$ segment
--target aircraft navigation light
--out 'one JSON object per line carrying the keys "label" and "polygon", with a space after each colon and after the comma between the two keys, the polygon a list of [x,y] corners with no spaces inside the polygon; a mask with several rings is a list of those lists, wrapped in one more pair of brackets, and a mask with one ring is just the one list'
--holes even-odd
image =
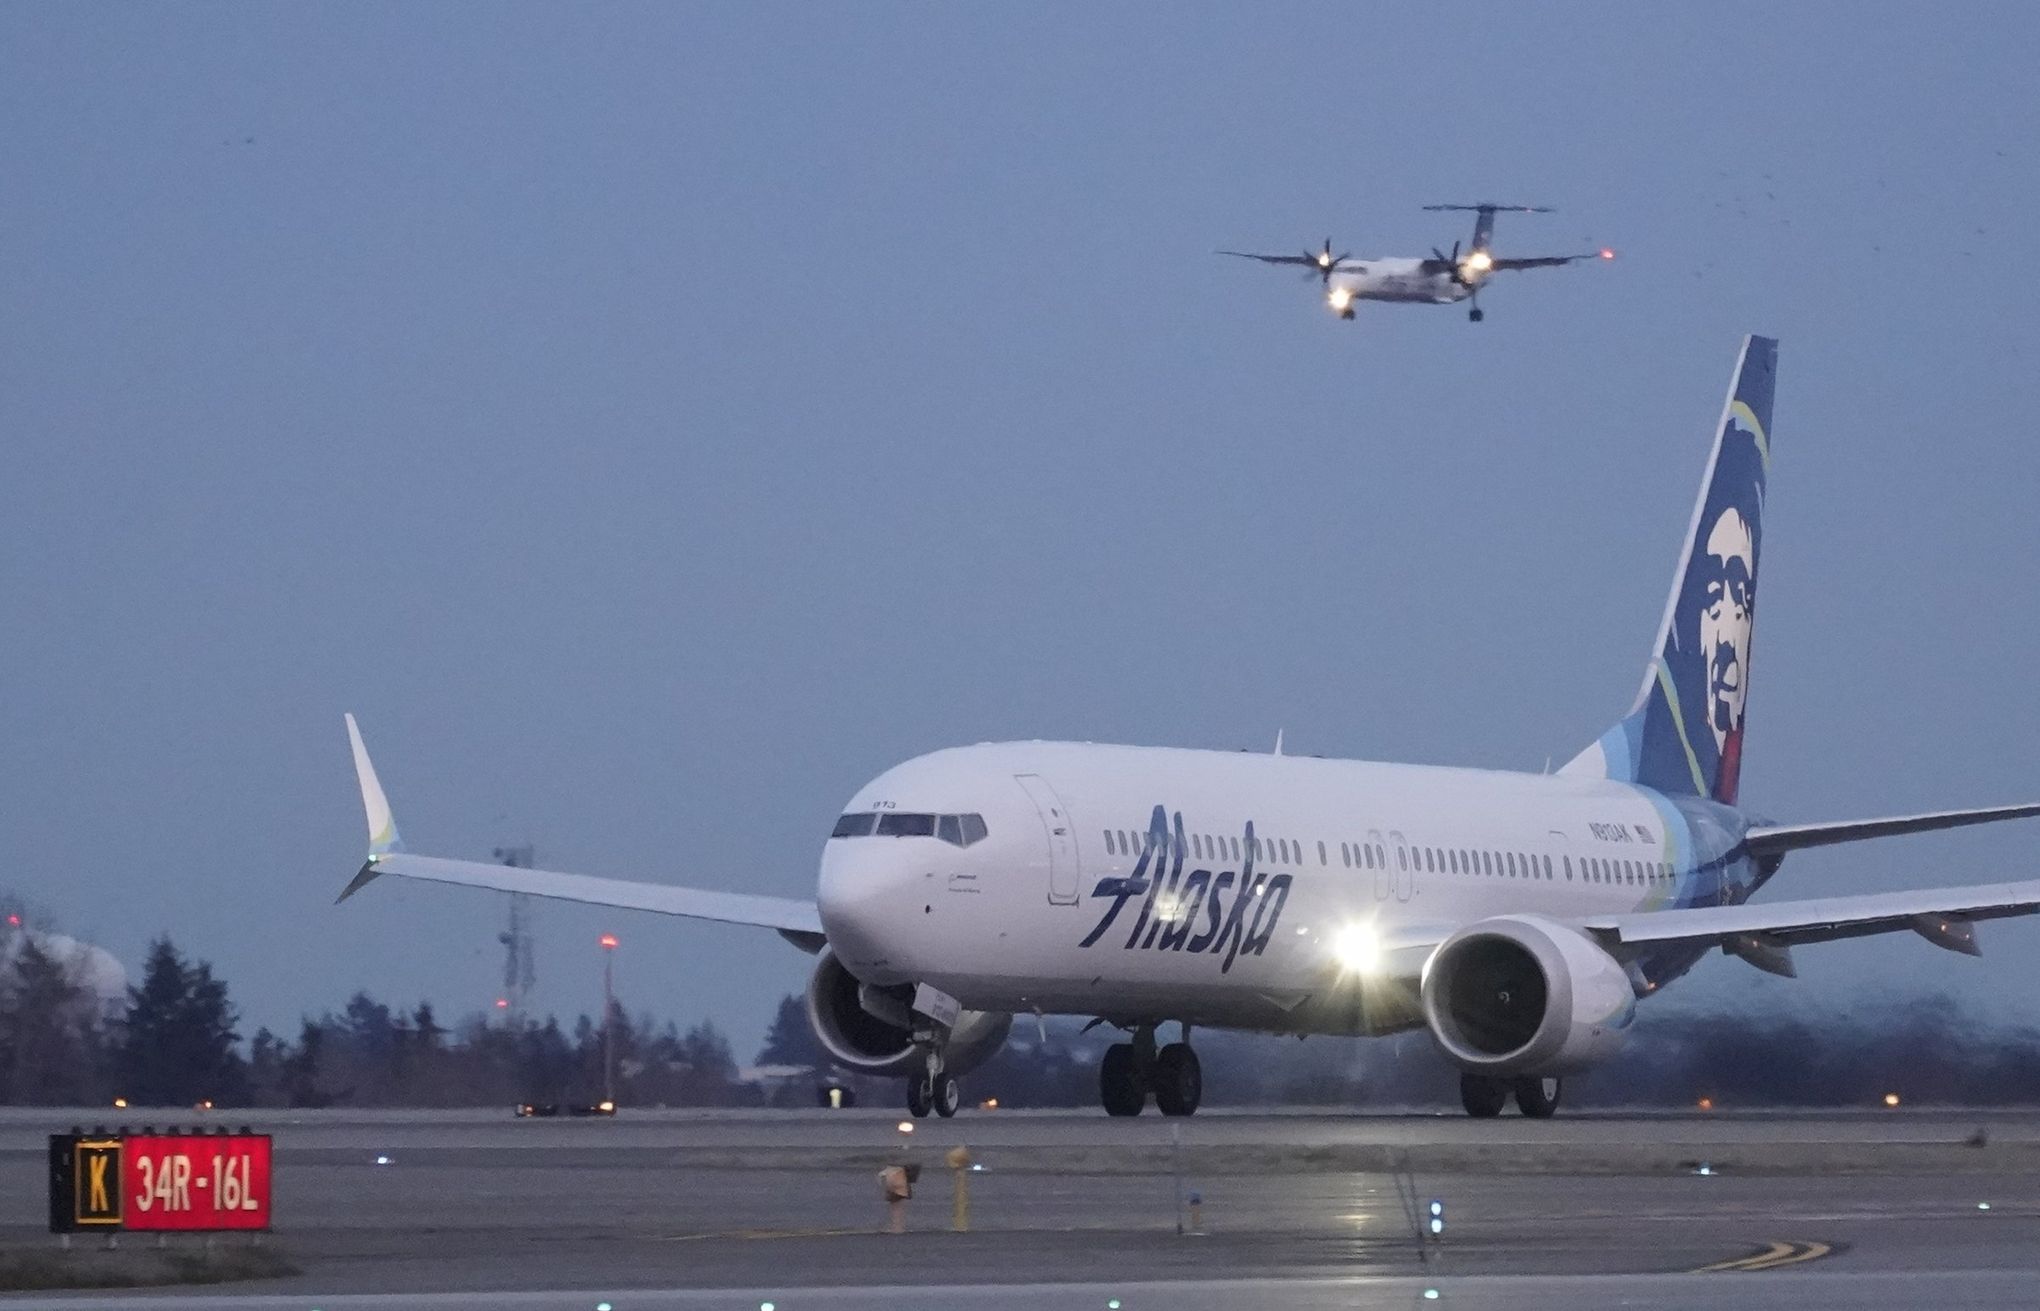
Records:
{"label": "aircraft navigation light", "polygon": [[1343,972],[1350,974],[1367,974],[1378,968],[1380,961],[1379,940],[1372,926],[1365,923],[1352,923],[1339,930],[1333,941],[1333,954]]}
{"label": "aircraft navigation light", "polygon": [[1599,252],[1599,257],[1604,260],[1612,260],[1616,254],[1612,248],[1602,248]]}
{"label": "aircraft navigation light", "polygon": [[615,935],[604,933],[598,940],[600,946],[606,950],[614,950],[619,946],[619,940]]}

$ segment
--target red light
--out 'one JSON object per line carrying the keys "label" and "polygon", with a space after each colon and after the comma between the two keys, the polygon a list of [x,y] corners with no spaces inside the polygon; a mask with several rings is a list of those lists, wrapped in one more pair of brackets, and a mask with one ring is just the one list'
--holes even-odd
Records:
{"label": "red light", "polygon": [[507,1009],[509,1005],[507,998],[497,998],[494,1004],[495,1008],[500,1009]]}
{"label": "red light", "polygon": [[1605,260],[1611,260],[1616,257],[1613,248],[1602,248],[1599,253],[1599,257]]}
{"label": "red light", "polygon": [[603,934],[599,940],[599,945],[606,950],[612,950],[617,948],[619,944],[618,938],[612,934]]}
{"label": "red light", "polygon": [[7,923],[12,927],[20,927],[22,923],[21,915],[17,914],[11,913],[7,917]]}

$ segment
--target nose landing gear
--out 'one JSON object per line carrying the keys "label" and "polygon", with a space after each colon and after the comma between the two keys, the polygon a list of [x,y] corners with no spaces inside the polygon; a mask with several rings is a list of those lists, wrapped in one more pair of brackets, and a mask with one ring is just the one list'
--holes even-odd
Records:
{"label": "nose landing gear", "polygon": [[931,1111],[943,1118],[953,1117],[959,1108],[961,1095],[957,1080],[952,1074],[937,1072],[925,1072],[909,1079],[907,1089],[907,1107],[913,1118],[925,1118]]}
{"label": "nose landing gear", "polygon": [[961,1094],[957,1079],[945,1069],[945,1052],[950,1032],[948,1025],[929,1021],[918,1014],[913,1038],[924,1059],[923,1070],[907,1079],[907,1109],[914,1118],[925,1118],[931,1111],[942,1118],[952,1118],[960,1108]]}

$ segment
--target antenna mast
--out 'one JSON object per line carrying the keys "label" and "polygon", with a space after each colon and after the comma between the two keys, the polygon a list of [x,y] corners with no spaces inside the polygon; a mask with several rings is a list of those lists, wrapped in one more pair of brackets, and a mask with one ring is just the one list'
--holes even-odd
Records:
{"label": "antenna mast", "polygon": [[[533,914],[530,894],[514,893],[508,895],[508,927],[498,938],[506,949],[500,1007],[513,1024],[521,1024],[525,1020],[527,1003],[535,982],[535,961],[531,923]],[[503,865],[514,868],[534,869],[534,847],[527,845],[494,848],[493,857]]]}

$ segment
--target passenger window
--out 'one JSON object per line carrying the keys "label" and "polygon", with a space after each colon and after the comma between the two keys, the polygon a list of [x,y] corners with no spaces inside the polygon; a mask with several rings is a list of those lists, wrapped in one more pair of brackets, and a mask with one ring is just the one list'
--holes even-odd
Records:
{"label": "passenger window", "polygon": [[963,843],[961,835],[960,817],[955,815],[943,815],[938,818],[937,835],[942,841],[961,847]]}
{"label": "passenger window", "polygon": [[915,836],[932,836],[935,828],[935,816],[931,814],[889,812],[881,815],[877,830],[879,835],[900,837]]}
{"label": "passenger window", "polygon": [[842,838],[868,836],[873,832],[877,817],[873,812],[845,813],[838,820],[831,834],[831,838]]}
{"label": "passenger window", "polygon": [[1574,876],[1572,863],[1569,856],[1562,856],[1562,863],[1565,877],[1567,881],[1572,881]]}
{"label": "passenger window", "polygon": [[1328,866],[1328,857],[1326,845],[1324,841],[1320,840],[1317,844],[1320,861],[1321,866]]}
{"label": "passenger window", "polygon": [[962,844],[967,847],[986,838],[988,834],[986,823],[980,814],[968,813],[960,816]]}
{"label": "passenger window", "polygon": [[1548,856],[1541,857],[1541,862],[1543,871],[1543,875],[1546,880],[1550,880],[1553,876],[1552,865]]}

